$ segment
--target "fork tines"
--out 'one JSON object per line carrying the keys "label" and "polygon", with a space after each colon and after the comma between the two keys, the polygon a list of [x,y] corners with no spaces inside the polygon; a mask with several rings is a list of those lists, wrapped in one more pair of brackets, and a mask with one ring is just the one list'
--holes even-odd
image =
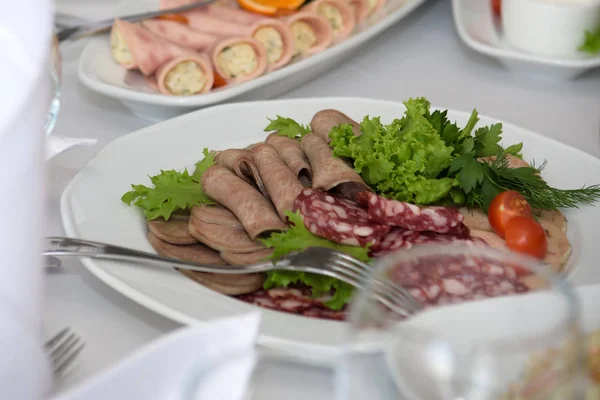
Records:
{"label": "fork tines", "polygon": [[62,330],[45,343],[45,347],[50,359],[53,372],[56,375],[61,374],[66,368],[70,366],[81,351],[85,345],[81,338],[68,327]]}

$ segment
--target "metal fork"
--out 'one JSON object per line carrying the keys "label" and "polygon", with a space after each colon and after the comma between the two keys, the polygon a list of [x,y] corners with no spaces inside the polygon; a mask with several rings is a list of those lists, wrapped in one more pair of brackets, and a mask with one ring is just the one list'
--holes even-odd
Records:
{"label": "metal fork", "polygon": [[50,359],[53,372],[55,376],[61,374],[72,364],[84,347],[86,345],[77,334],[71,331],[70,327],[66,327],[45,343],[45,347]]}
{"label": "metal fork", "polygon": [[104,32],[110,29],[116,19],[125,20],[131,22],[135,22],[156,17],[167,14],[172,14],[180,13],[204,6],[214,2],[217,0],[203,0],[179,7],[148,12],[125,16],[116,17],[101,21],[87,23],[59,30],[56,34],[58,41],[61,42],[68,40],[73,41],[84,37],[93,35]]}
{"label": "metal fork", "polygon": [[225,274],[238,274],[257,273],[278,270],[304,272],[327,276],[338,279],[360,289],[364,289],[369,285],[375,298],[393,311],[405,316],[412,315],[423,308],[422,304],[418,301],[405,289],[388,280],[383,281],[369,278],[372,267],[346,254],[327,248],[317,247],[309,248],[301,252],[291,254],[276,261],[266,261],[252,265],[240,266],[225,265],[219,266],[205,265],[168,258],[140,251],[102,243],[63,237],[48,237],[47,242],[47,248],[42,255],[69,256],[75,256],[134,263],[149,266],[175,268],[206,273]]}

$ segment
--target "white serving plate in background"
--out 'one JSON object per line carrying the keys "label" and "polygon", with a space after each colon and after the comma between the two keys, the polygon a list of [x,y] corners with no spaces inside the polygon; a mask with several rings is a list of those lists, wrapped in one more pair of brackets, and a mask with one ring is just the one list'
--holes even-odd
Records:
{"label": "white serving plate in background", "polygon": [[[460,37],[467,46],[476,51],[496,59],[513,72],[548,78],[555,80],[567,80],[574,79],[590,69],[600,67],[600,56],[595,56],[582,54],[579,58],[568,59],[535,55],[517,50],[508,45],[499,28],[492,13],[490,1],[486,0],[452,0],[453,15],[456,29]],[[582,41],[585,35],[582,31]]]}
{"label": "white serving plate in background", "polygon": [[[202,149],[206,147],[216,150],[246,146],[264,140],[267,117],[278,115],[292,118],[302,123],[308,123],[316,111],[335,107],[358,121],[366,115],[380,116],[384,124],[402,116],[405,108],[401,103],[360,98],[322,98],[317,99],[281,100],[226,104],[201,110],[131,133],[108,144],[69,184],[61,197],[61,215],[66,234],[71,237],[103,242],[155,253],[147,239],[147,224],[140,211],[121,202],[120,197],[134,184],[149,184],[148,177],[169,169],[193,169],[194,163],[202,158]],[[248,312],[253,306],[203,287],[174,270],[152,268],[84,258],[83,264],[102,281],[133,300],[170,319],[186,324],[194,324],[213,319]],[[523,141],[525,160],[549,161],[542,176],[553,186],[561,188],[578,188],[585,184],[594,184],[600,182],[600,159],[533,132],[505,123],[502,143],[507,145]],[[299,348],[307,352],[307,345],[321,355],[344,345],[346,336],[345,323],[309,318],[261,308],[262,318],[260,344],[279,348]],[[571,282],[578,286],[600,284],[600,249],[596,239],[600,233],[600,206],[565,211],[569,224],[568,236],[573,248],[568,275]],[[471,113],[449,110],[448,117],[464,127]],[[480,126],[496,123],[497,119],[480,116]]]}
{"label": "white serving plate in background", "polygon": [[[375,15],[360,29],[347,39],[313,56],[298,61],[248,82],[231,87],[227,87],[205,94],[185,97],[179,96],[169,96],[153,92],[147,85],[140,72],[128,72],[112,59],[108,35],[103,35],[90,39],[84,50],[79,63],[78,76],[82,83],[90,89],[119,101],[138,117],[154,121],[162,120],[197,109],[231,100],[243,101],[268,99],[295,88],[335,67],[344,59],[353,55],[359,47],[408,15],[427,0],[388,0],[386,6]],[[126,15],[158,8],[158,0],[131,0],[125,2],[118,10],[118,15]]]}

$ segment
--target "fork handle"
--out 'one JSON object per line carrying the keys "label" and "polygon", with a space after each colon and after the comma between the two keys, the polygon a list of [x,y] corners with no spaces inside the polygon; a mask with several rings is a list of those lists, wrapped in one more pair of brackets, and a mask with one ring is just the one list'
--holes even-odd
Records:
{"label": "fork handle", "polygon": [[150,266],[166,268],[175,268],[206,273],[229,274],[242,274],[262,272],[273,269],[273,263],[269,261],[246,266],[218,265],[205,265],[168,258],[145,252],[102,243],[78,239],[63,237],[48,237],[46,240],[46,249],[41,255],[70,256],[85,257],[123,262],[135,263]]}

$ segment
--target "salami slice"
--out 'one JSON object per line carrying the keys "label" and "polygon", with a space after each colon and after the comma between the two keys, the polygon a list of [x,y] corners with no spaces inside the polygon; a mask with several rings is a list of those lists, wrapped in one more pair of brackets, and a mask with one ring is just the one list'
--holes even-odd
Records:
{"label": "salami slice", "polygon": [[265,142],[273,146],[277,151],[287,166],[297,177],[305,187],[310,187],[312,176],[310,165],[307,158],[302,149],[299,141],[282,136],[275,132],[268,136]]}
{"label": "salami slice", "polygon": [[317,135],[327,143],[330,142],[329,132],[335,127],[344,124],[348,124],[352,126],[352,129],[356,136],[361,135],[361,131],[360,124],[349,117],[345,114],[335,109],[325,109],[327,110],[322,110],[316,113],[313,117],[310,124],[312,132]]}
{"label": "salami slice", "polygon": [[257,188],[265,197],[269,197],[268,193],[257,167],[254,159],[254,155],[252,151],[245,149],[230,149],[219,152],[215,157],[215,162],[216,164],[227,168],[233,172],[239,177]]}
{"label": "salami slice", "polygon": [[422,257],[416,260],[410,259],[395,266],[391,269],[388,275],[394,282],[408,289],[415,298],[427,306],[446,304],[519,293],[529,292],[528,286],[520,280],[514,269],[492,262],[488,259],[473,257],[442,255],[433,255],[428,257]]}
{"label": "salami slice", "polygon": [[414,231],[429,231],[441,233],[454,232],[463,232],[467,228],[462,226],[464,217],[458,210],[447,207],[419,207],[415,205],[394,200],[389,200],[375,194],[369,192],[359,193],[358,200],[362,203],[368,204],[369,218],[374,221],[391,225]]}
{"label": "salami slice", "polygon": [[315,299],[312,295],[312,289],[300,285],[283,288],[275,288],[267,290],[262,290],[236,297],[240,300],[261,307],[283,312],[310,317],[333,320],[344,320],[347,313],[345,309],[335,311],[328,308],[323,304],[324,299]]}
{"label": "salami slice", "polygon": [[224,168],[215,165],[206,170],[201,179],[202,188],[207,195],[233,212],[240,221],[251,239],[256,239],[260,234],[276,231],[283,231],[287,229],[287,225],[281,220],[270,202],[266,199],[257,191],[253,187],[230,171]]}
{"label": "salami slice", "polygon": [[299,210],[303,217],[305,226],[311,233],[337,243],[346,245],[361,246],[378,243],[390,230],[390,225],[373,223],[369,220],[367,211],[348,200],[337,198],[323,191],[310,189],[303,189],[294,202],[294,211]]}
{"label": "salami slice", "polygon": [[148,228],[151,233],[158,238],[168,243],[176,245],[181,245],[194,244],[198,242],[195,238],[191,236],[188,230],[188,224],[187,217],[185,220],[171,219],[167,221],[161,218],[154,220],[148,222]]}
{"label": "salami slice", "polygon": [[359,175],[354,170],[342,160],[333,156],[332,150],[322,138],[315,134],[307,134],[302,139],[301,145],[302,149],[308,158],[312,169],[313,177],[313,188],[329,191],[335,189],[344,197],[353,200],[357,193],[370,190]]}
{"label": "salami slice", "polygon": [[281,219],[285,221],[287,217],[285,213],[293,209],[294,201],[303,188],[297,177],[286,165],[275,148],[267,143],[253,148],[254,158],[260,174],[263,178],[267,191]]}

